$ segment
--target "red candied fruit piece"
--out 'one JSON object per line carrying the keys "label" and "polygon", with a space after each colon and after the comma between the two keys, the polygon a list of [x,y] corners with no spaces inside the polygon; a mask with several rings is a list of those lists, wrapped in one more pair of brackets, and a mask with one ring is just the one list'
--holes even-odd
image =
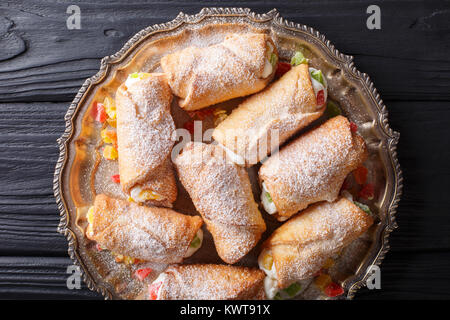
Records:
{"label": "red candied fruit piece", "polygon": [[143,281],[152,271],[152,269],[150,268],[143,268],[135,271],[135,277],[141,281]]}
{"label": "red candied fruit piece", "polygon": [[292,68],[292,65],[290,63],[282,62],[278,62],[277,67],[275,74],[277,76],[281,76],[285,74],[287,72]]}
{"label": "red candied fruit piece", "polygon": [[359,193],[359,197],[368,200],[372,200],[374,197],[374,185],[370,183],[365,185],[364,186]]}
{"label": "red candied fruit piece", "polygon": [[354,122],[350,122],[350,128],[351,132],[355,132],[357,131],[358,127]]}
{"label": "red candied fruit piece", "polygon": [[344,290],[339,284],[332,282],[324,289],[324,293],[329,297],[335,297],[343,294],[344,292]]}
{"label": "red candied fruit piece", "polygon": [[111,178],[113,181],[113,182],[118,183],[120,183],[120,175],[118,174],[114,175],[112,175]]}
{"label": "red candied fruit piece", "polygon": [[103,123],[106,121],[107,117],[106,109],[105,108],[103,104],[98,102],[95,102],[93,107],[92,114],[93,118],[98,122]]}
{"label": "red candied fruit piece", "polygon": [[317,104],[318,106],[322,106],[325,102],[324,91],[322,90],[320,90],[317,95],[316,101],[317,99]]}

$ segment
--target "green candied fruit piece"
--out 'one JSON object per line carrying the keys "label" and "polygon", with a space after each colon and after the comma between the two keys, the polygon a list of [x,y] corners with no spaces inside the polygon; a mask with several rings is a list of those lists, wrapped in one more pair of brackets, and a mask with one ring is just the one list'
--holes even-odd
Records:
{"label": "green candied fruit piece", "polygon": [[273,201],[270,194],[267,192],[266,191],[265,195],[267,199],[269,202],[273,202]]}
{"label": "green candied fruit piece", "polygon": [[135,72],[129,75],[131,76],[129,77],[134,78],[138,78],[139,74],[138,72]]}
{"label": "green candied fruit piece", "polygon": [[325,85],[322,72],[320,71],[322,70],[315,70],[311,72],[311,77],[313,78],[319,82],[323,85],[325,86]]}
{"label": "green candied fruit piece", "polygon": [[200,246],[201,242],[200,238],[196,235],[190,245],[190,247],[194,248],[198,248]]}
{"label": "green candied fruit piece", "polygon": [[272,53],[270,57],[269,63],[270,62],[272,66],[276,66],[275,65],[277,62],[278,58],[276,54],[274,53]]}
{"label": "green candied fruit piece", "polygon": [[283,300],[282,296],[281,295],[279,291],[274,297],[274,300]]}
{"label": "green candied fruit piece", "polygon": [[329,100],[327,104],[326,115],[329,117],[327,118],[332,118],[342,114],[342,113],[338,105],[332,101]]}
{"label": "green candied fruit piece", "polygon": [[370,209],[369,206],[366,205],[362,203],[355,201],[353,201],[356,206],[357,206],[366,213],[372,216],[373,214]]}
{"label": "green candied fruit piece", "polygon": [[306,59],[301,51],[296,51],[294,55],[291,59],[291,65],[292,65],[296,66],[301,64],[306,63],[309,61]]}
{"label": "green candied fruit piece", "polygon": [[298,293],[301,289],[302,288],[300,284],[298,283],[293,283],[288,287],[283,290],[291,297],[293,297],[298,294]]}

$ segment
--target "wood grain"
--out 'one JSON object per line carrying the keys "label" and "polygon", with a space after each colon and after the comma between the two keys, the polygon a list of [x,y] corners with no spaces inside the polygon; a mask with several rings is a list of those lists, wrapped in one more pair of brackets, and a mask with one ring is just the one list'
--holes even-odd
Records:
{"label": "wood grain", "polygon": [[2,180],[0,184],[0,298],[71,298],[80,299],[100,297],[86,289],[70,290],[66,287],[66,268],[71,263],[67,255],[66,239],[55,232],[59,217],[52,190],[53,171],[58,154],[56,140],[64,131],[64,116],[68,106],[84,80],[98,71],[101,58],[119,50],[130,37],[146,26],[174,19],[179,12],[196,13],[203,7],[220,6],[249,7],[260,14],[276,7],[284,18],[311,26],[323,33],[341,52],[354,55],[356,68],[370,75],[388,108],[391,127],[400,132],[399,159],[403,170],[405,187],[397,218],[399,227],[391,236],[391,250],[382,266],[382,290],[363,290],[356,295],[358,299],[450,298],[448,291],[450,260],[450,243],[448,211],[450,205],[448,182],[450,178],[449,154],[450,96],[450,6],[448,1],[377,1],[382,13],[382,29],[369,31],[365,26],[367,6],[373,1],[333,1],[319,0],[311,2],[223,1],[148,1],[144,3],[116,1],[103,2],[99,0],[79,3],[82,15],[81,30],[67,30],[66,23],[68,4],[54,1],[7,1],[0,2],[0,176]]}
{"label": "wood grain", "polygon": [[[176,1],[169,4],[164,2],[132,3],[120,1],[81,3],[81,30],[68,30],[65,24],[68,16],[65,12],[68,4],[48,2],[13,1],[9,0],[0,4],[0,36],[3,40],[3,47],[11,47],[14,52],[0,50],[0,102],[23,101],[70,101],[84,80],[98,71],[100,58],[117,52],[131,36],[147,26],[172,20],[181,11],[188,13],[197,13],[201,7],[217,6],[217,2],[205,1],[184,2]],[[331,2],[322,0],[309,3],[300,3],[293,1],[281,3],[273,3],[258,1],[227,1],[226,6],[249,7],[260,13],[267,12],[276,6],[282,16],[295,22],[306,24],[322,32],[341,52],[353,55],[360,71],[369,72],[377,87],[385,99],[450,100],[450,58],[448,54],[450,47],[448,24],[450,13],[448,6],[439,1],[404,1],[401,5],[386,1],[382,5],[382,29],[374,31],[366,29],[366,11],[369,1],[347,1]],[[410,44],[414,44],[414,50],[410,50]]]}

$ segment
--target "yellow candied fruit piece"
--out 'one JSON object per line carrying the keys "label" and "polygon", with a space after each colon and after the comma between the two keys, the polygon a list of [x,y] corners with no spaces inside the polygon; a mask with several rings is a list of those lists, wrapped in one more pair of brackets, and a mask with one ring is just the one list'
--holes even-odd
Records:
{"label": "yellow candied fruit piece", "polygon": [[94,211],[94,207],[92,207],[94,206],[90,207],[88,211],[86,217],[87,215],[87,220],[89,224],[92,224],[93,222],[94,216],[93,218]]}
{"label": "yellow candied fruit piece", "polygon": [[106,110],[105,110],[107,114],[109,119],[115,120],[117,115],[116,112],[115,106],[114,108],[106,108]]}
{"label": "yellow candied fruit piece", "polygon": [[135,258],[130,257],[128,256],[124,256],[124,258],[123,262],[128,265],[133,264],[134,264]]}
{"label": "yellow candied fruit piece", "polygon": [[263,267],[267,270],[271,270],[273,265],[273,256],[269,254],[265,254],[262,260],[262,263]]}
{"label": "yellow candied fruit piece", "polygon": [[115,261],[119,263],[124,261],[124,256],[120,254],[117,254],[113,253],[113,254],[115,257]]}
{"label": "yellow candied fruit piece", "polygon": [[117,142],[117,135],[115,131],[113,130],[112,130],[105,129],[101,130],[101,137],[104,143],[111,144],[113,144]]}
{"label": "yellow candied fruit piece", "polygon": [[118,158],[118,154],[117,149],[110,145],[107,145],[103,150],[103,157],[106,159],[111,160],[115,160]]}
{"label": "yellow candied fruit piece", "polygon": [[228,116],[226,110],[218,108],[213,111],[214,119],[214,125],[216,126],[224,120]]}
{"label": "yellow candied fruit piece", "polygon": [[162,199],[162,196],[157,193],[150,190],[144,190],[139,194],[143,199],[148,200],[158,200]]}
{"label": "yellow candied fruit piece", "polygon": [[218,115],[222,114],[226,114],[226,110],[219,108],[217,108],[213,110],[213,115],[217,116]]}
{"label": "yellow candied fruit piece", "polygon": [[324,265],[323,266],[324,269],[328,269],[332,267],[334,263],[334,260],[332,258],[328,258]]}
{"label": "yellow candied fruit piece", "polygon": [[135,202],[133,198],[130,196],[128,198],[129,203],[130,202]]}
{"label": "yellow candied fruit piece", "polygon": [[113,99],[109,97],[105,97],[103,104],[104,104],[106,113],[107,113],[109,119],[116,119],[116,108],[115,103]]}
{"label": "yellow candied fruit piece", "polygon": [[111,108],[115,109],[115,103],[113,99],[110,97],[108,96],[104,98],[103,105],[104,103],[105,108]]}
{"label": "yellow candied fruit piece", "polygon": [[329,275],[325,274],[321,273],[314,281],[317,286],[318,287],[323,290],[324,290],[325,287],[329,285],[332,281],[331,277]]}
{"label": "yellow candied fruit piece", "polygon": [[114,128],[118,127],[117,126],[117,120],[115,119],[111,119],[109,118],[106,120],[109,125]]}

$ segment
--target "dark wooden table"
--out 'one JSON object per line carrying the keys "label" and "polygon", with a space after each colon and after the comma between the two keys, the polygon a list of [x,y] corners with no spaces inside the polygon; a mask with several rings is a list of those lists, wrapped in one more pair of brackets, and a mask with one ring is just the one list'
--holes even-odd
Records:
{"label": "dark wooden table", "polygon": [[[84,80],[97,72],[101,58],[119,50],[129,38],[146,26],[174,19],[178,12],[197,13],[202,7],[223,6],[249,7],[260,14],[276,7],[284,18],[314,27],[325,35],[341,52],[352,55],[359,70],[370,75],[388,107],[391,127],[400,132],[399,156],[404,176],[404,192],[398,212],[398,228],[391,236],[391,249],[382,266],[382,290],[360,290],[356,299],[385,299],[450,298],[450,187],[450,131],[450,1],[287,1],[283,2],[267,1],[186,1],[108,1],[72,1],[64,3],[53,1],[2,1],[0,7],[0,298],[91,299],[102,297],[86,289],[70,290],[66,287],[66,267],[70,265],[65,238],[56,232],[59,217],[52,190],[53,172],[58,153],[56,139],[62,134],[66,109]],[[367,6],[377,4],[381,9],[381,30],[370,30],[366,28]],[[67,30],[67,6],[77,4],[81,10],[81,30]]]}

